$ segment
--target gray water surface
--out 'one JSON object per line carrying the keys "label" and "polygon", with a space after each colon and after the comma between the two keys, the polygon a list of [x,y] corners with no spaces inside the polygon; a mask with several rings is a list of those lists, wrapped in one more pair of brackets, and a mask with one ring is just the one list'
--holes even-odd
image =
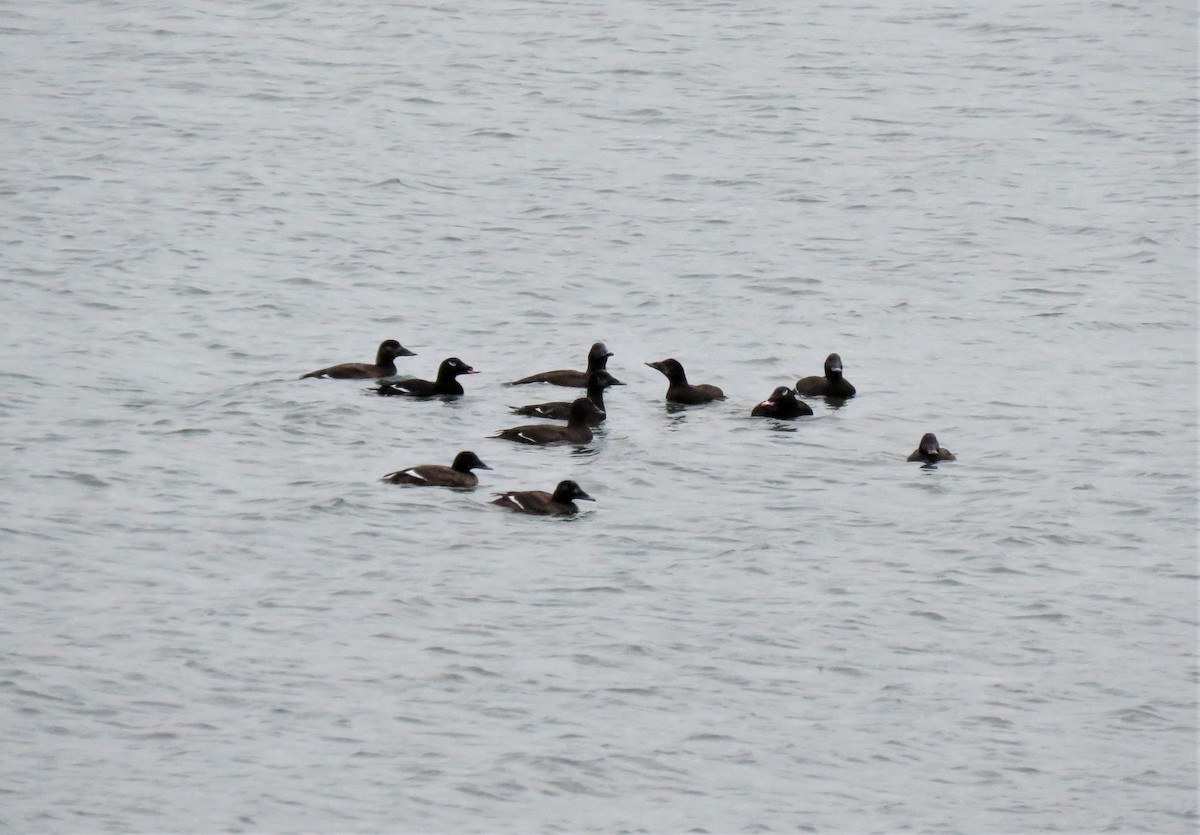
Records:
{"label": "gray water surface", "polygon": [[[171,3],[28,3],[0,12],[0,175],[3,302],[0,417],[0,829],[18,831],[754,832],[1195,832],[1197,827],[1196,24],[1193,4],[585,2],[455,5]],[[582,448],[526,449],[487,436],[524,420],[506,408],[571,393],[502,383],[545,368],[579,367],[596,339],[613,349],[607,425]],[[457,402],[378,398],[364,382],[297,379],[332,362],[368,360],[385,337],[418,352],[400,370],[424,378],[452,354],[479,368]],[[836,350],[860,396],[789,424],[748,417],[773,388],[817,372]],[[487,504],[493,490],[549,488],[572,477],[597,499],[572,520],[526,518]],[[382,485],[379,475],[419,463],[442,463],[471,448],[493,467],[469,493]],[[665,379],[643,363],[672,355],[728,399],[680,411],[664,405]],[[903,461],[926,430],[959,455],[933,470]]]}

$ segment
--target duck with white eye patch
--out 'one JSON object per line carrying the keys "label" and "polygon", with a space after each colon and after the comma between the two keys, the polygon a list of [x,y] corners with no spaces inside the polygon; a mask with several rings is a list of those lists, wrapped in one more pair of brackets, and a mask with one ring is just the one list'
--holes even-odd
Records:
{"label": "duck with white eye patch", "polygon": [[579,500],[594,501],[574,480],[564,480],[557,485],[553,493],[542,491],[514,491],[498,494],[492,503],[520,513],[544,516],[560,516],[577,514],[579,508],[573,503]]}
{"label": "duck with white eye patch", "polygon": [[529,424],[501,430],[492,437],[499,438],[529,445],[543,446],[568,443],[589,443],[595,437],[588,423],[600,413],[594,404],[586,398],[578,398],[572,402],[567,424]]}
{"label": "duck with white eye patch", "polygon": [[812,415],[813,411],[807,404],[797,398],[795,391],[785,386],[780,386],[773,391],[769,398],[761,402],[752,409],[751,416],[760,417],[768,417],[780,419],[791,419],[796,417]]}
{"label": "duck with white eye patch", "polygon": [[491,470],[492,468],[480,460],[474,451],[463,451],[457,454],[450,466],[433,464],[419,465],[385,475],[381,479],[387,483],[420,486],[438,486],[456,488],[471,488],[478,485],[478,477],[471,471],[475,469]]}
{"label": "duck with white eye patch", "polygon": [[405,396],[419,398],[426,398],[440,396],[459,396],[465,392],[457,377],[461,375],[480,373],[457,357],[446,358],[439,366],[436,380],[409,379],[386,383],[378,387],[377,393],[382,396]]}

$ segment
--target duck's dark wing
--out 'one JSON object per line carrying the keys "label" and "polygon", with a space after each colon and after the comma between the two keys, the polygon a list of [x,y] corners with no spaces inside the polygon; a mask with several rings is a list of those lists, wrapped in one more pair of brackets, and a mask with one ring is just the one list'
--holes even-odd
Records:
{"label": "duck's dark wing", "polygon": [[303,375],[300,379],[313,378],[356,379],[367,379],[382,376],[377,366],[365,363],[343,363],[314,371]]}
{"label": "duck's dark wing", "polygon": [[551,495],[544,491],[515,491],[499,494],[491,503],[520,512],[541,515],[548,514],[548,508],[552,501]]}
{"label": "duck's dark wing", "polygon": [[798,380],[794,388],[799,395],[812,396],[820,396],[825,394],[828,384],[828,380],[822,376],[810,376]]}
{"label": "duck's dark wing", "polygon": [[545,431],[550,428],[557,428],[547,425],[535,424],[509,428],[499,431],[495,437],[530,445],[543,445],[560,439],[551,437],[553,433]]}
{"label": "duck's dark wing", "polygon": [[414,379],[389,382],[378,387],[377,393],[382,396],[408,396],[421,397],[432,396],[435,392],[435,383],[430,381]]}
{"label": "duck's dark wing", "polygon": [[569,387],[586,387],[588,379],[587,372],[572,370],[561,369],[543,372],[510,382],[508,385],[521,385],[535,383],[546,383]]}
{"label": "duck's dark wing", "polygon": [[394,472],[383,476],[382,480],[394,484],[404,484],[429,485],[438,483],[429,478],[423,471],[425,467],[421,466]]}
{"label": "duck's dark wing", "polygon": [[529,405],[518,407],[512,407],[512,411],[516,414],[548,419],[563,420],[569,419],[571,403],[564,401]]}
{"label": "duck's dark wing", "polygon": [[691,405],[707,403],[724,397],[723,391],[718,387],[706,384],[701,384],[673,388],[668,391],[667,399],[679,403]]}
{"label": "duck's dark wing", "polygon": [[384,476],[382,480],[395,484],[404,484],[426,486],[459,487],[474,487],[479,483],[475,474],[459,472],[448,466],[432,464],[427,464],[409,468]]}

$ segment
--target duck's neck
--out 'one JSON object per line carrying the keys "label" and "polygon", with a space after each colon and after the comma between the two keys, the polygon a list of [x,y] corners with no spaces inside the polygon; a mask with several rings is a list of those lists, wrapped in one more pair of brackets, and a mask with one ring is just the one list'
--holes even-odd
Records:
{"label": "duck's neck", "polygon": [[603,395],[604,387],[599,385],[589,385],[587,392],[587,398],[601,411],[605,410],[603,399]]}

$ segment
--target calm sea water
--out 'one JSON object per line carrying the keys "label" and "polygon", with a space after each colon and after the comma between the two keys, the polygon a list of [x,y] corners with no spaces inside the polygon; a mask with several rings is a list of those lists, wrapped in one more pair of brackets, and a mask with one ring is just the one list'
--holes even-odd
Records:
{"label": "calm sea water", "polygon": [[[8,831],[817,832],[1193,832],[1197,830],[1196,21],[1192,3],[1071,3],[500,2],[475,6],[376,3],[113,2],[13,4],[0,12],[0,238],[4,245],[0,427],[0,828]],[[608,425],[584,448],[529,449],[486,437],[519,419],[506,408],[568,393],[501,383],[545,368],[578,367],[596,339],[614,350]],[[367,361],[385,337],[417,351],[400,368],[426,378],[451,354],[481,369],[458,402],[376,398],[365,383],[296,379],[334,361]],[[838,350],[859,397],[788,425],[748,417],[770,390],[819,369]],[[527,518],[488,505],[492,490],[544,489],[569,476],[598,500],[574,520]],[[473,493],[380,484],[385,471],[444,462],[471,448],[493,467]],[[728,400],[682,411],[664,407],[665,379],[642,363],[672,355]],[[960,458],[931,470],[903,460],[928,430]]]}

